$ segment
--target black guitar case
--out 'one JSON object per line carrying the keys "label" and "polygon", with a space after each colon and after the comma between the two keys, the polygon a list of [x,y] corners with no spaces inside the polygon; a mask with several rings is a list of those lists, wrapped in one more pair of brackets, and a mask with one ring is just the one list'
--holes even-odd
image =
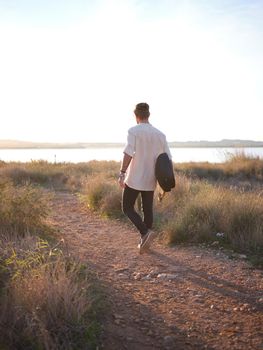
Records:
{"label": "black guitar case", "polygon": [[164,192],[170,192],[172,188],[176,187],[175,186],[175,178],[172,163],[167,154],[168,153],[161,153],[157,158],[155,166],[155,175],[158,183]]}

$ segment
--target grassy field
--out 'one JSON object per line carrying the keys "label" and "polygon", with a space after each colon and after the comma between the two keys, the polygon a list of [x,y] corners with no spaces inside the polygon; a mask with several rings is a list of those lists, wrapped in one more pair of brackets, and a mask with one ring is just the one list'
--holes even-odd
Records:
{"label": "grassy field", "polygon": [[[49,212],[50,190],[72,191],[80,194],[81,199],[85,205],[105,216],[125,219],[121,211],[121,190],[116,182],[120,166],[118,162],[97,161],[75,164],[52,164],[42,161],[27,163],[0,163],[0,305],[1,309],[0,324],[0,349],[78,349],[95,348],[99,330],[98,323],[94,315],[98,302],[94,296],[96,282],[86,266],[81,265],[63,251],[63,242],[57,241],[52,230],[46,223]],[[258,158],[250,158],[238,153],[223,164],[197,163],[174,164],[176,176],[176,187],[172,192],[167,194],[161,203],[155,197],[155,226],[163,235],[170,244],[185,243],[212,243],[217,242],[216,246],[224,246],[238,252],[247,254],[258,266],[263,266],[263,160]]]}
{"label": "grassy field", "polygon": [[[159,204],[156,194],[155,203],[155,227],[164,234],[170,244],[182,242],[199,243],[205,242],[212,243],[216,241],[218,245],[228,247],[238,252],[248,254],[259,265],[263,265],[262,255],[263,249],[263,159],[246,157],[242,154],[237,154],[222,164],[197,163],[174,164],[176,175],[176,187],[171,193],[167,194],[163,201]],[[82,190],[84,200],[90,209],[99,211],[103,215],[110,217],[121,217],[121,191],[116,182],[119,166],[116,162],[115,175],[112,166],[107,170],[107,164],[104,163],[103,171],[96,174],[86,182]]]}
{"label": "grassy field", "polygon": [[[98,303],[97,283],[87,266],[82,265],[64,252],[62,241],[56,241],[52,228],[47,225],[45,221],[48,215],[50,195],[36,185],[37,182],[43,183],[44,175],[40,176],[41,172],[34,171],[35,164],[29,164],[27,169],[21,165],[2,167],[0,186],[0,306],[1,310],[0,319],[0,349],[95,349],[99,332],[99,324],[95,316]],[[46,176],[52,177],[57,171],[53,169]],[[57,184],[57,179],[55,175],[53,183]]]}
{"label": "grassy field", "polygon": [[246,155],[242,152],[237,152],[237,153],[226,156],[226,161],[223,163],[217,163],[215,164],[206,162],[198,163],[191,162],[187,163],[177,164],[176,167],[177,172],[184,174],[193,178],[225,181],[231,179],[235,181],[245,181],[250,180],[254,182],[257,181],[263,182],[263,160],[258,157],[250,157]]}
{"label": "grassy field", "polygon": [[[241,153],[237,153],[229,158],[223,163],[216,164],[206,163],[188,163],[174,164],[176,176],[176,188],[166,196],[162,204],[155,200],[156,224],[159,230],[167,234],[170,242],[177,242],[181,241],[198,242],[215,240],[215,233],[224,233],[224,242],[229,244],[235,249],[242,251],[262,249],[263,193],[263,160],[259,158],[248,157]],[[32,217],[41,218],[47,215],[45,208],[37,198],[41,191],[35,186],[48,187],[54,189],[75,191],[82,193],[82,199],[88,207],[110,217],[121,217],[121,191],[116,181],[119,169],[120,163],[112,161],[94,161],[76,164],[66,163],[51,164],[43,161],[27,163],[1,163],[0,168],[0,178],[7,182],[7,187],[12,199],[12,185],[19,194],[11,209],[6,210],[11,216],[13,211],[13,224],[16,225],[14,217],[23,219],[24,229],[31,226]],[[27,197],[22,185],[26,185],[32,197]],[[31,207],[32,216],[27,214]]]}

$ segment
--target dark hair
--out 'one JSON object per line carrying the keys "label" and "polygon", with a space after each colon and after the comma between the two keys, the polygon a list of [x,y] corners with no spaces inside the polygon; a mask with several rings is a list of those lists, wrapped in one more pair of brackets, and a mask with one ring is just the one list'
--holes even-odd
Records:
{"label": "dark hair", "polygon": [[137,117],[141,119],[145,119],[149,118],[150,114],[149,109],[149,105],[146,103],[138,103],[135,108],[134,113],[136,116]]}

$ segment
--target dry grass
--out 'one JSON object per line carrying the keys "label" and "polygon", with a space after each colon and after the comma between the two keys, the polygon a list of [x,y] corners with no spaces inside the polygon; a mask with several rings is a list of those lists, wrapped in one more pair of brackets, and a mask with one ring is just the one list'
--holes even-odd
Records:
{"label": "dry grass", "polygon": [[156,208],[159,212],[159,217],[161,217],[161,228],[168,233],[170,243],[183,241],[194,242],[199,242],[217,240],[216,233],[224,233],[223,242],[229,244],[234,248],[241,251],[255,251],[263,249],[263,198],[252,193],[247,193],[234,191],[202,181],[192,181],[177,176],[177,187],[173,193],[160,205]]}
{"label": "dry grass", "polygon": [[11,179],[5,174],[0,181],[0,307],[1,311],[0,320],[0,349],[93,349],[97,346],[98,324],[94,315],[94,305],[98,304],[94,293],[95,287],[94,280],[87,269],[62,252],[59,245],[52,249],[47,241],[40,239],[38,235],[49,235],[52,231],[45,223],[49,210],[49,197],[45,191],[26,182],[14,181],[13,176],[18,172],[11,170]]}
{"label": "dry grass", "polygon": [[[167,233],[171,243],[180,242],[204,242],[218,240],[216,233],[224,233],[224,238],[221,240],[223,244],[229,245],[233,248],[240,251],[246,251],[261,252],[263,248],[263,197],[254,192],[246,192],[242,190],[233,190],[225,186],[222,186],[202,180],[195,180],[185,174],[177,174],[176,181],[176,187],[171,193],[167,194],[162,203],[155,203],[155,224],[159,230]],[[112,169],[104,168],[104,172],[93,173],[92,177],[87,179],[84,192],[84,199],[90,208],[98,211],[104,215],[116,217],[121,216],[121,191],[117,184],[116,177],[113,181],[112,173]],[[230,161],[235,163],[239,158]],[[250,158],[248,162],[250,165]]]}
{"label": "dry grass", "polygon": [[23,185],[28,184],[39,185],[58,190],[80,191],[80,190],[86,182],[87,178],[91,176],[97,176],[98,174],[107,172],[108,176],[116,176],[120,167],[120,163],[113,161],[92,161],[85,163],[80,163],[76,164],[70,163],[60,163],[54,164],[43,161],[34,161],[27,163],[6,163],[2,162],[0,166],[0,177],[9,179],[14,185]]}
{"label": "dry grass", "polygon": [[97,325],[93,318],[94,288],[91,284],[89,274],[86,268],[64,255],[60,249],[51,249],[47,242],[28,236],[22,240],[18,237],[11,240],[2,235],[1,240],[1,252],[2,281],[5,281],[0,301],[1,307],[0,327],[1,325],[0,343],[4,348],[13,349],[90,349],[95,348]]}
{"label": "dry grass", "polygon": [[177,171],[193,178],[203,179],[224,180],[231,178],[236,178],[236,180],[248,180],[263,181],[263,159],[259,157],[255,157],[246,155],[242,152],[237,152],[237,153],[226,156],[226,161],[223,163],[216,163],[216,164],[205,162],[193,162],[177,164],[175,165],[176,171]]}
{"label": "dry grass", "polygon": [[263,180],[263,159],[259,157],[248,156],[243,153],[244,152],[240,152],[228,157],[227,161],[224,164],[224,171],[230,176],[243,176],[248,179],[255,179],[261,181]]}
{"label": "dry grass", "polygon": [[[175,164],[177,176],[177,184],[173,192],[166,197],[161,205],[156,206],[157,216],[157,223],[161,230],[167,230],[171,241],[180,240],[198,241],[214,239],[215,232],[225,232],[225,240],[238,249],[255,248],[262,245],[262,210],[262,196],[258,195],[253,184],[257,183],[257,190],[261,188],[263,169],[263,159],[247,156],[242,153],[231,155],[223,164],[197,163]],[[41,161],[23,164],[17,163],[1,164],[0,170],[3,181],[9,183],[4,185],[0,183],[0,187],[24,184],[47,184],[51,187],[81,191],[83,195],[83,199],[91,209],[97,210],[103,215],[115,217],[121,216],[121,191],[117,183],[117,176],[120,165],[118,162],[97,161],[75,164],[62,163],[58,164],[52,164]],[[36,199],[28,200],[24,188],[20,189],[16,186],[17,196],[11,194],[14,189],[10,190],[10,197],[4,209],[0,203],[1,220],[7,220],[8,214],[14,218],[18,213],[19,222],[23,222],[22,218],[29,218],[30,208],[34,208],[34,203],[38,203],[37,197],[33,187],[27,186],[27,193],[31,192],[30,197]],[[240,179],[246,180],[250,185],[249,189],[251,193],[241,193],[242,185],[234,186],[236,190],[230,190],[228,179],[232,178],[239,184]],[[35,204],[35,213],[32,217],[45,216],[45,209],[38,208]],[[222,187],[216,185],[220,182],[226,186]],[[30,227],[29,223],[23,223],[24,227]],[[197,178],[203,180],[197,182]]]}
{"label": "dry grass", "polygon": [[0,179],[0,232],[10,233],[11,231],[22,235],[29,231],[34,232],[38,231],[43,227],[43,223],[48,214],[48,195],[41,190],[28,185],[24,186],[15,186],[9,181],[5,179]]}
{"label": "dry grass", "polygon": [[103,215],[110,217],[119,217],[122,215],[121,210],[121,191],[117,183],[116,178],[114,182],[110,177],[111,175],[106,176],[99,174],[100,175],[94,176],[87,181],[84,189],[82,199],[87,205],[90,209],[98,211]]}

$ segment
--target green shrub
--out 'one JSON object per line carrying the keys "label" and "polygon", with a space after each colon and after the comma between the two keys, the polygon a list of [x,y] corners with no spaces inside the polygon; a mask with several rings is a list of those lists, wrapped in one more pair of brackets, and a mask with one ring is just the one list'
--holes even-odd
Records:
{"label": "green shrub", "polygon": [[1,252],[5,258],[3,264],[10,277],[5,283],[5,287],[0,300],[1,313],[0,318],[0,347],[11,349],[69,349],[95,349],[98,335],[98,324],[95,318],[94,302],[97,301],[94,294],[94,287],[89,272],[86,267],[75,262],[69,257],[65,256],[59,248],[52,249],[47,242],[27,237],[23,240],[7,241],[5,237],[1,243],[1,250],[5,245],[5,250]]}
{"label": "green shrub", "polygon": [[102,214],[111,217],[119,217],[121,214],[121,191],[119,188],[117,183],[109,180],[104,177],[98,175],[87,181],[84,192],[83,200],[87,203],[88,207],[94,210],[98,211]]}
{"label": "green shrub", "polygon": [[259,181],[263,181],[263,159],[259,157],[255,157],[247,155],[243,152],[237,152],[233,154],[226,155],[226,161],[223,163],[217,163],[215,164],[207,162],[194,162],[174,164],[175,169],[178,173],[187,175],[192,178],[202,179],[219,180],[225,180],[229,178],[236,178],[236,180],[244,180],[251,179]]}
{"label": "green shrub", "polygon": [[17,233],[22,235],[29,231],[35,232],[43,226],[44,219],[47,217],[49,211],[48,208],[48,197],[44,192],[29,185],[16,187],[13,184],[6,180],[0,180],[0,231],[7,233]]}
{"label": "green shrub", "polygon": [[[165,206],[157,206],[157,210],[168,220],[163,220],[163,225],[162,229],[168,233],[170,243],[182,241],[195,242],[211,241],[217,239],[216,234],[219,232],[224,234],[224,242],[229,244],[236,249],[245,251],[250,250],[259,250],[263,249],[263,198],[252,193],[245,193],[234,191],[218,186],[217,187],[202,181],[192,181],[190,188],[186,191],[178,189],[171,195]],[[182,194],[178,199],[177,193]],[[180,186],[180,179],[176,186]]]}
{"label": "green shrub", "polygon": [[17,164],[13,166],[9,165],[0,169],[0,174],[1,176],[9,179],[16,185],[34,184],[38,184],[43,186],[63,184],[67,183],[67,176],[64,172],[57,170],[55,166],[51,168],[48,164],[44,165],[41,161],[37,168],[35,164],[32,166],[30,163],[26,164]]}
{"label": "green shrub", "polygon": [[220,220],[220,215],[222,207],[222,202],[221,193],[218,193],[213,186],[206,183],[196,182],[191,184],[192,185],[187,195],[181,200],[180,205],[177,204],[175,211],[175,218],[171,224],[168,224],[168,230],[170,238],[170,242],[174,242],[184,240],[184,241],[199,242],[212,240],[217,232],[221,232],[221,228],[222,224]]}
{"label": "green shrub", "polygon": [[263,198],[258,197],[253,194],[248,193],[244,193],[237,196],[231,200],[225,210],[225,215],[226,229],[228,229],[228,239],[231,244],[235,247],[242,250],[246,250],[251,249],[255,250],[263,248]]}
{"label": "green shrub", "polygon": [[88,178],[91,176],[95,176],[102,174],[108,178],[115,178],[118,172],[120,165],[120,163],[113,161],[92,161],[85,163],[79,163],[75,164],[71,163],[49,163],[46,161],[41,160],[39,161],[33,161],[26,163],[3,163],[0,167],[0,177],[9,179],[11,181],[16,185],[35,184],[60,190],[80,191]]}
{"label": "green shrub", "polygon": [[122,215],[121,208],[121,195],[119,190],[115,188],[115,185],[110,192],[102,199],[101,204],[101,209],[100,209],[102,213],[109,217],[119,217]]}

